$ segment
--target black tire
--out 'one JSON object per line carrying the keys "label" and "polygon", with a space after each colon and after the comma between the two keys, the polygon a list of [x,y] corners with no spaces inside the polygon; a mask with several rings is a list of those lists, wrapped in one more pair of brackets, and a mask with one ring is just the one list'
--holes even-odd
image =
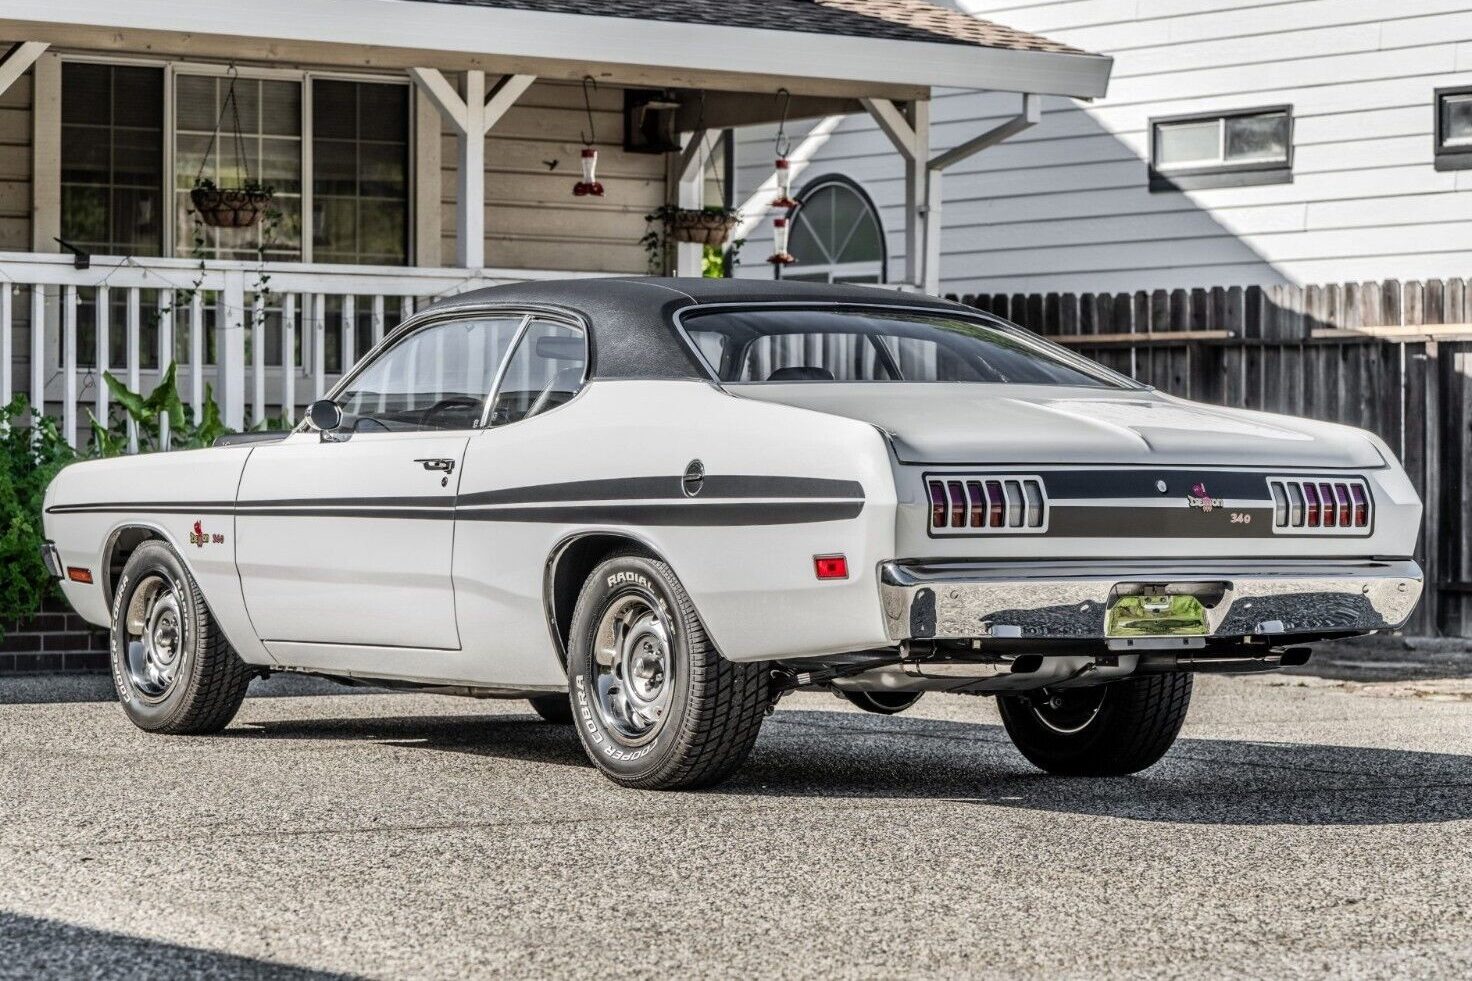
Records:
{"label": "black tire", "polygon": [[924,692],[882,692],[839,690],[840,695],[852,704],[866,712],[884,715],[893,715],[909,709],[921,698]]}
{"label": "black tire", "polygon": [[1063,702],[1054,708],[1047,705],[1048,692],[997,697],[1004,726],[1016,746],[1031,763],[1050,773],[1068,776],[1120,776],[1138,772],[1156,763],[1174,743],[1186,716],[1194,680],[1188,672],[1130,678],[1094,688],[1061,689],[1055,693]]}
{"label": "black tire", "polygon": [[[668,564],[638,552],[623,552],[604,560],[585,581],[574,611],[570,634],[568,673],[577,732],[590,759],[608,778],[623,786],[640,789],[686,789],[708,786],[726,778],[745,760],[755,742],[770,699],[769,680],[762,665],[729,662],[711,644],[689,597]],[[660,673],[648,675],[664,702],[646,732],[632,736],[618,727],[630,721],[609,710],[605,691],[619,692],[627,674],[618,658],[601,667],[593,649],[599,631],[623,607],[648,610],[639,623],[654,623],[660,638]]]}
{"label": "black tire", "polygon": [[[131,555],[116,584],[110,636],[110,657],[113,680],[125,713],[142,730],[167,734],[206,734],[222,730],[237,713],[255,670],[240,659],[218,629],[197,584],[172,548],[161,540],[144,541]],[[174,599],[176,645],[170,683],[149,691],[143,672],[129,666],[140,661],[143,642],[131,639],[126,618],[135,598],[143,591],[153,595],[166,590]]]}
{"label": "black tire", "polygon": [[528,700],[535,712],[545,721],[552,724],[563,725],[571,724],[574,720],[569,696],[565,694],[547,694],[543,695],[532,696]]}

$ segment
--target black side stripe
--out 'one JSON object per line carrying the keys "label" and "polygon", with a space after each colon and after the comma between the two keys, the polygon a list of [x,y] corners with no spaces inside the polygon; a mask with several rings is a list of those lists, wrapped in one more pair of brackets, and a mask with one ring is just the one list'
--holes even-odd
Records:
{"label": "black side stripe", "polygon": [[863,512],[863,485],[853,481],[792,477],[708,476],[699,498],[685,498],[679,477],[632,478],[582,481],[507,489],[458,496],[420,497],[303,498],[224,502],[102,502],[51,506],[48,513],[130,513],[280,517],[319,517],[555,523],[568,522],[678,526],[750,526],[844,520]]}

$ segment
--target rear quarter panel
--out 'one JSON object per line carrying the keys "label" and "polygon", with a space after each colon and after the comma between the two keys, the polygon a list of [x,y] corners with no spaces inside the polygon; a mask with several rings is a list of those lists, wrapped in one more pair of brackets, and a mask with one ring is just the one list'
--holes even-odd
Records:
{"label": "rear quarter panel", "polygon": [[[895,490],[884,439],[870,424],[734,397],[698,381],[603,380],[590,384],[571,403],[537,418],[472,436],[461,484],[462,520],[458,523],[455,550],[456,597],[463,643],[484,646],[489,683],[559,684],[565,680],[543,615],[544,597],[545,561],[569,535],[604,531],[623,533],[647,544],[671,565],[690,595],[712,639],[727,658],[744,661],[851,651],[887,643],[878,597],[877,565],[893,553]],[[719,524],[692,517],[692,524],[600,520],[584,502],[568,504],[556,520],[464,520],[467,496],[585,481],[653,477],[652,486],[669,488],[668,507],[691,505],[693,514],[716,498],[703,495],[687,502],[680,491],[681,477],[692,460],[701,460],[708,476],[790,476],[858,482],[864,491],[861,511],[849,519],[812,522]],[[847,555],[850,579],[820,582],[814,577],[813,556],[831,553]]]}
{"label": "rear quarter panel", "polygon": [[[84,567],[94,572],[91,586],[63,580],[62,590],[74,609],[88,621],[101,627],[110,624],[111,584],[108,580],[108,565],[117,535],[126,528],[146,528],[173,546],[199,585],[221,630],[242,658],[250,663],[269,664],[271,659],[260,645],[246,615],[235,562],[235,530],[232,509],[243,466],[251,450],[246,446],[138,455],[77,463],[63,469],[46,490],[44,522],[47,537],[55,542],[64,564]],[[190,541],[197,520],[205,540]]]}

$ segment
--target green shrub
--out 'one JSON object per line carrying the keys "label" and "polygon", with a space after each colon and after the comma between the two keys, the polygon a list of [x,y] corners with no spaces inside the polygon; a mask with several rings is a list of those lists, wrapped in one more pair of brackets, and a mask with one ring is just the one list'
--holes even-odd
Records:
{"label": "green shrub", "polygon": [[39,550],[44,537],[41,520],[42,504],[46,486],[60,469],[78,456],[61,436],[54,420],[44,417],[32,419],[28,400],[21,394],[0,410],[0,512],[4,518],[4,528],[0,538],[0,638],[6,622],[31,618],[39,611],[43,599],[55,588],[42,563]]}
{"label": "green shrub", "polygon": [[[178,395],[176,364],[171,363],[152,392],[146,396],[132,391],[107,371],[102,374],[111,396],[108,420],[98,420],[90,411],[92,442],[80,452],[71,448],[62,437],[54,419],[32,416],[28,401],[22,394],[0,409],[0,511],[5,523],[0,539],[0,638],[4,637],[4,623],[34,617],[46,596],[56,590],[39,556],[43,541],[42,508],[45,488],[63,465],[85,457],[111,457],[128,451],[128,422],[135,423],[140,453],[163,449],[161,419],[169,419],[169,450],[209,447],[217,437],[234,431],[223,424],[208,386],[199,420]],[[266,429],[290,428],[290,419],[267,420]]]}

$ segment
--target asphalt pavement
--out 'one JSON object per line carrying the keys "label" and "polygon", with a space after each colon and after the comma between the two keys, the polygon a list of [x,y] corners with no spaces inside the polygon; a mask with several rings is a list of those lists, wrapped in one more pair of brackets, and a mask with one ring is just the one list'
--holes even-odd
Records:
{"label": "asphalt pavement", "polygon": [[749,764],[733,781],[706,793],[641,793],[614,788],[589,766],[571,729],[541,723],[524,704],[344,690],[323,683],[267,682],[223,736],[151,737],[127,724],[102,678],[0,678],[0,976],[127,977],[830,976],[1445,976],[1472,976],[1472,660],[1442,651],[1350,650],[1318,674],[1200,679],[1183,737],[1162,763],[1138,777],[1093,781],[1052,778],[1033,771],[1009,744],[990,699],[930,696],[898,718],[860,714],[828,694],[793,696],[770,718]]}

